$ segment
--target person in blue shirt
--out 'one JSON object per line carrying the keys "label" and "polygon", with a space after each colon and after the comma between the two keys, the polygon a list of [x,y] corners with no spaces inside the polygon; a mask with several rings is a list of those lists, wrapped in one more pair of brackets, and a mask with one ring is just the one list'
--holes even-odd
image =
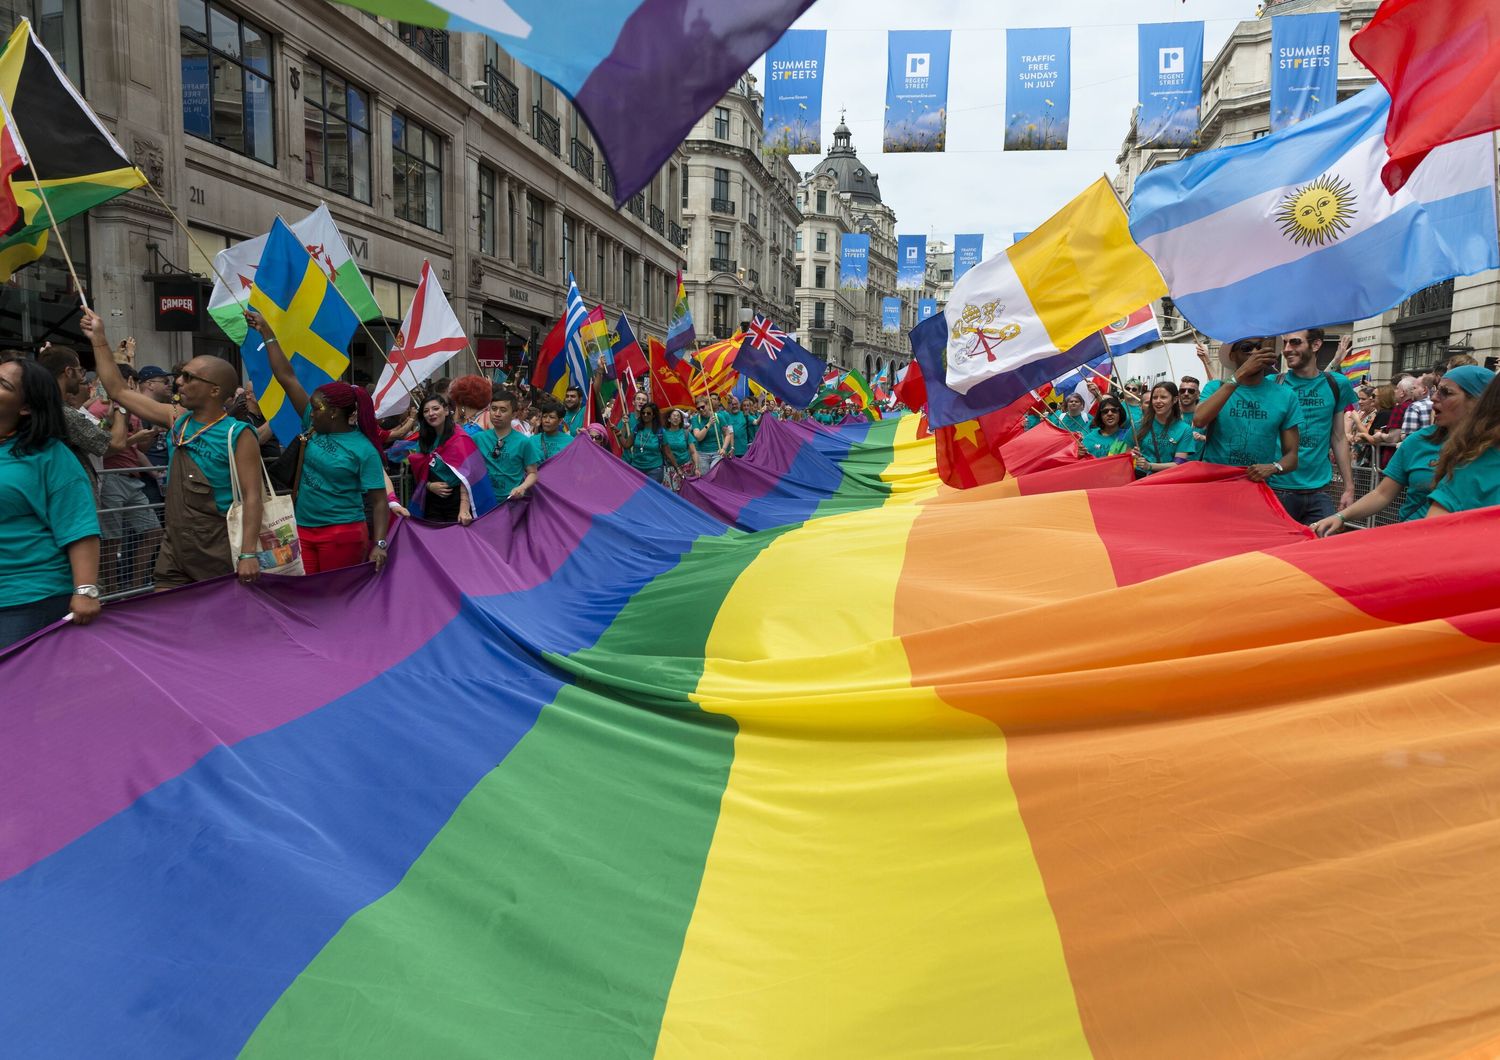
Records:
{"label": "person in blue shirt", "polygon": [[1144,406],[1147,402],[1145,385],[1140,379],[1132,378],[1125,383],[1122,401],[1132,427],[1139,425],[1145,418]]}
{"label": "person in blue shirt", "polygon": [[[1345,410],[1358,402],[1348,378],[1336,372],[1319,370],[1318,357],[1324,341],[1323,330],[1315,328],[1286,333],[1281,340],[1288,369],[1275,382],[1295,392],[1300,408],[1299,450],[1296,468],[1278,476],[1273,486],[1286,512],[1299,523],[1314,524],[1333,514],[1336,506],[1328,489],[1336,463],[1342,485],[1337,508],[1347,508],[1354,500],[1351,450],[1345,427]],[[1336,361],[1349,349],[1347,337],[1339,346]]]}
{"label": "person in blue shirt", "polygon": [[[1433,472],[1434,486],[1429,496],[1428,518],[1492,506],[1500,505],[1500,387],[1492,380],[1485,388],[1465,421],[1452,431],[1444,443]],[[1465,366],[1449,371],[1441,385],[1446,385],[1456,372],[1463,372],[1478,366]]]}
{"label": "person in blue shirt", "polygon": [[488,408],[490,426],[474,434],[474,441],[483,459],[497,499],[501,501],[525,497],[535,484],[538,473],[538,461],[529,437],[513,429],[516,407],[515,394],[495,383]]}
{"label": "person in blue shirt", "polygon": [[698,456],[698,475],[705,475],[718,463],[722,456],[733,452],[733,440],[723,411],[715,411],[709,397],[700,397],[696,403],[697,412],[690,422],[690,431]]}
{"label": "person in blue shirt", "polygon": [[1150,415],[1132,429],[1137,474],[1143,476],[1172,467],[1189,459],[1194,450],[1191,425],[1181,417],[1176,384],[1163,380],[1152,387],[1149,399]]}
{"label": "person in blue shirt", "polygon": [[1470,365],[1450,370],[1433,390],[1433,424],[1407,436],[1383,470],[1380,483],[1363,497],[1313,525],[1314,532],[1323,537],[1346,529],[1348,521],[1370,519],[1401,497],[1398,519],[1404,521],[1421,518],[1427,514],[1434,481],[1434,469],[1444,444],[1450,435],[1466,422],[1496,374],[1491,369]]}
{"label": "person in blue shirt", "polygon": [[1081,456],[1100,458],[1128,452],[1131,447],[1131,433],[1127,426],[1127,415],[1121,401],[1111,394],[1099,399],[1095,407],[1090,427],[1079,440],[1079,451]]}
{"label": "person in blue shirt", "polygon": [[570,435],[577,436],[582,433],[585,424],[586,410],[583,404],[583,391],[578,386],[569,386],[565,392],[563,401],[564,411],[562,426]]}
{"label": "person in blue shirt", "polygon": [[723,417],[732,435],[732,455],[737,458],[745,455],[749,445],[749,429],[739,398],[731,393],[726,397]]}
{"label": "person in blue shirt", "polygon": [[1052,413],[1050,418],[1054,424],[1077,435],[1081,436],[1089,427],[1089,420],[1084,414],[1085,403],[1081,395],[1074,393],[1067,397],[1064,411]]}
{"label": "person in blue shirt", "polygon": [[1300,405],[1291,389],[1273,384],[1267,377],[1278,359],[1273,346],[1257,337],[1238,340],[1220,348],[1225,367],[1235,373],[1225,380],[1213,380],[1205,386],[1192,423],[1207,435],[1199,456],[1204,462],[1245,467],[1250,481],[1261,482],[1297,469],[1301,420]]}
{"label": "person in blue shirt", "polygon": [[550,395],[541,395],[532,406],[539,412],[538,430],[531,437],[532,463],[539,466],[563,451],[576,437],[562,428],[565,411],[563,405]]}
{"label": "person in blue shirt", "polygon": [[100,527],[89,477],[66,443],[66,427],[60,390],[52,374],[31,359],[0,361],[0,650],[19,641],[71,613],[74,624],[89,624],[100,612],[98,580]]}

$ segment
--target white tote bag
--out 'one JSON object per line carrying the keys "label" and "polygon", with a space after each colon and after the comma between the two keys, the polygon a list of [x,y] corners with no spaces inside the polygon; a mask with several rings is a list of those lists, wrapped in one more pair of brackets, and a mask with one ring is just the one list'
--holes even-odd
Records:
{"label": "white tote bag", "polygon": [[[276,495],[263,461],[259,461],[263,474],[263,499],[261,527],[256,550],[262,574],[302,575],[304,571],[292,497]],[[230,431],[228,453],[233,501],[226,515],[226,521],[232,559],[236,566],[240,553],[249,551],[242,541],[242,518],[243,500],[234,453],[235,432]]]}

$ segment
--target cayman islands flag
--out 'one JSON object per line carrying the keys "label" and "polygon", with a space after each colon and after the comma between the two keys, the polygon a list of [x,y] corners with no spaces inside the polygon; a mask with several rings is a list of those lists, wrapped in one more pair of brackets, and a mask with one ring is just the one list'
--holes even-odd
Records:
{"label": "cayman islands flag", "polygon": [[1018,244],[970,269],[954,287],[943,313],[919,324],[909,335],[915,345],[917,332],[936,322],[946,336],[946,385],[961,394],[988,380],[1023,372],[1030,380],[1017,387],[1005,404],[1077,363],[1065,364],[1037,375],[1034,368],[1167,292],[1157,267],[1131,237],[1127,215],[1108,179],[1101,178]]}
{"label": "cayman islands flag", "polygon": [[1488,134],[1437,147],[1402,189],[1390,195],[1382,183],[1389,96],[1377,85],[1320,114],[1270,136],[1194,156],[1145,174],[1134,187],[1130,224],[1136,240],[1160,266],[1177,307],[1203,333],[1223,341],[1375,316],[1430,284],[1500,266],[1496,227],[1494,143]]}
{"label": "cayman islands flag", "polygon": [[758,384],[782,401],[796,408],[807,408],[817,395],[826,364],[802,347],[785,332],[779,329],[765,316],[757,315],[747,330],[735,364],[741,376]]}
{"label": "cayman islands flag", "polygon": [[1102,331],[1112,354],[1125,354],[1160,340],[1160,332],[1152,306],[1147,305],[1126,316],[1105,326]]}

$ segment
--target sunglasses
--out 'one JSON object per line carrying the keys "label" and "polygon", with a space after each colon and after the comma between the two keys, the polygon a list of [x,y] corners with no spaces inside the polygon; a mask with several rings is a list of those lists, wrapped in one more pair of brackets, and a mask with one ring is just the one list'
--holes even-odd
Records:
{"label": "sunglasses", "polygon": [[200,382],[211,385],[207,379],[184,370],[179,370],[176,374],[175,378],[180,382]]}
{"label": "sunglasses", "polygon": [[1180,394],[1196,395],[1200,392],[1198,388],[1194,387],[1184,387],[1180,389]]}

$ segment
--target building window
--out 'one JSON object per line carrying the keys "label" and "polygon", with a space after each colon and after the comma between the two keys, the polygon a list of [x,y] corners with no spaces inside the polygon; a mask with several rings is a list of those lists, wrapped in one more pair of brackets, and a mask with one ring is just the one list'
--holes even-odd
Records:
{"label": "building window", "polygon": [[715,167],[714,172],[713,197],[717,200],[728,200],[730,196],[729,173],[727,169]]}
{"label": "building window", "polygon": [[507,206],[508,258],[513,262],[517,260],[517,243],[519,227],[516,192],[508,190]]}
{"label": "building window", "polygon": [[627,253],[622,256],[622,296],[621,300],[625,309],[633,309],[633,256]]}
{"label": "building window", "polygon": [[802,285],[803,273],[802,265],[797,265],[795,276],[796,282],[796,286],[800,287]]}
{"label": "building window", "polygon": [[815,266],[815,281],[814,286],[818,288],[824,288],[826,285],[826,279],[827,267],[822,265]]}
{"label": "building window", "polygon": [[732,295],[716,293],[713,295],[712,314],[712,322],[714,337],[719,338],[727,338],[731,333],[730,319],[732,312]]}
{"label": "building window", "polygon": [[803,232],[799,229],[795,235],[795,250],[799,252],[803,251]]}
{"label": "building window", "polygon": [[563,272],[564,278],[573,275],[575,267],[575,242],[573,221],[565,215],[562,221],[562,242]]}
{"label": "building window", "polygon": [[493,256],[497,253],[496,172],[481,164],[478,168],[478,202],[479,248],[481,254]]}
{"label": "building window", "polygon": [[80,20],[79,8],[82,0],[0,0],[0,32],[8,37],[23,16],[29,18],[35,32],[52,57],[75,86],[84,91]]}
{"label": "building window", "polygon": [[527,213],[526,222],[528,259],[528,267],[535,273],[541,275],[545,273],[545,204],[535,196],[527,195]]}
{"label": "building window", "polygon": [[715,258],[727,260],[730,256],[730,247],[731,233],[726,230],[714,230]]}
{"label": "building window", "polygon": [[828,340],[824,338],[814,338],[812,341],[812,353],[818,358],[826,362],[828,355]]}
{"label": "building window", "polygon": [[596,271],[595,275],[597,286],[597,294],[600,300],[604,300],[606,283],[604,236],[600,233],[596,233],[595,237],[596,259]]}
{"label": "building window", "polygon": [[688,209],[688,168],[684,166],[681,173],[681,208],[684,210]]}
{"label": "building window", "polygon": [[819,213],[827,213],[827,193],[824,189],[816,192],[816,211]]}
{"label": "building window", "polygon": [[816,241],[815,243],[817,251],[827,251],[827,232],[822,230],[816,231]]}
{"label": "building window", "polygon": [[827,326],[826,307],[826,303],[818,301],[814,303],[813,327],[822,328]]}
{"label": "building window", "polygon": [[392,112],[392,194],[396,216],[434,231],[442,231],[442,191],[441,140],[435,133],[398,112]]}
{"label": "building window", "polygon": [[714,136],[721,139],[728,139],[730,131],[730,114],[728,108],[718,105],[714,110]]}
{"label": "building window", "polygon": [[370,111],[368,94],[346,81],[343,77],[309,61],[303,65],[305,176],[308,182],[367,203],[371,202]]}
{"label": "building window", "polygon": [[428,61],[445,72],[449,70],[449,35],[448,31],[401,22],[397,26],[399,39]]}
{"label": "building window", "polygon": [[273,87],[273,73],[270,39],[266,32],[218,4],[209,4],[204,0],[179,0],[181,27],[180,40],[184,131],[265,163],[275,165]]}

